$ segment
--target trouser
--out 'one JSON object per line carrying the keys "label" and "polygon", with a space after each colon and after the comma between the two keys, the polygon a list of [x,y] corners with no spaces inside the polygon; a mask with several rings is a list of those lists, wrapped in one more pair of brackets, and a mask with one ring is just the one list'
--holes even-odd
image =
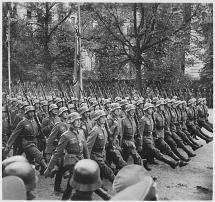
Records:
{"label": "trouser", "polygon": [[62,198],[62,200],[68,200],[70,197],[72,193],[72,189],[73,189],[70,185],[70,180],[71,180],[74,168],[74,165],[69,165],[71,166],[66,166],[64,172],[67,170],[68,170],[70,174],[69,173],[69,177],[67,183],[66,189],[64,191]]}
{"label": "trouser", "polygon": [[165,135],[164,138],[165,142],[169,145],[172,150],[180,159],[185,160],[185,157],[179,153],[178,148],[177,150],[177,145],[173,138],[171,136],[171,132],[169,131],[165,131]]}
{"label": "trouser", "polygon": [[194,147],[195,145],[191,142],[187,136],[182,130],[178,128],[176,133],[177,133],[179,137],[183,140],[184,143],[190,145],[188,146]]}
{"label": "trouser", "polygon": [[25,148],[24,147],[24,152],[26,155],[26,157],[29,162],[29,163],[34,164],[34,162],[39,163],[37,164],[41,164],[41,160],[43,159],[43,155],[42,154],[39,150],[36,145],[33,144],[29,146]]}
{"label": "trouser", "polygon": [[186,135],[189,140],[194,144],[198,146],[199,144],[196,142],[194,140],[189,132],[186,128],[183,128],[182,130]]}
{"label": "trouser", "polygon": [[102,153],[91,153],[91,159],[96,161],[98,164],[100,168],[100,173],[101,179],[105,178],[109,180],[112,184],[113,183],[115,176],[112,170],[105,162],[105,155]]}
{"label": "trouser", "polygon": [[136,149],[137,148],[131,147],[123,147],[122,150],[122,155],[123,159],[127,162],[130,155],[131,155],[134,161],[134,164],[142,165],[142,159],[138,153]]}
{"label": "trouser", "polygon": [[174,132],[176,131],[171,131],[172,137],[171,135],[172,138],[176,143],[178,147],[182,149],[189,155],[191,152],[183,143],[182,139]]}
{"label": "trouser", "polygon": [[213,133],[213,129],[210,125],[205,122],[207,121],[202,120],[198,120],[198,123],[201,129],[203,127],[204,128],[208,131],[212,133]]}
{"label": "trouser", "polygon": [[67,169],[63,167],[63,161],[60,159],[59,158],[58,164],[58,168],[59,168],[57,172],[56,171],[54,186],[54,190],[55,190],[59,189],[62,181],[63,174],[64,174],[66,170]]}
{"label": "trouser", "polygon": [[204,140],[208,140],[209,137],[207,136],[203,133],[202,133],[201,129],[194,124],[190,124],[188,125],[187,126],[188,130],[193,136],[197,136]]}
{"label": "trouser", "polygon": [[178,161],[179,159],[173,152],[170,147],[164,140],[163,138],[159,138],[155,140],[155,144],[156,148],[158,148],[161,152],[161,153],[165,154],[169,156],[175,160]]}
{"label": "trouser", "polygon": [[106,159],[110,166],[112,162],[115,164],[117,169],[121,169],[123,167],[127,165],[127,164],[124,160],[122,156],[120,151],[116,148],[114,149],[110,149],[106,150],[106,152],[107,150]]}
{"label": "trouser", "polygon": [[210,122],[209,121],[206,117],[205,121],[212,129],[213,131],[213,124]]}

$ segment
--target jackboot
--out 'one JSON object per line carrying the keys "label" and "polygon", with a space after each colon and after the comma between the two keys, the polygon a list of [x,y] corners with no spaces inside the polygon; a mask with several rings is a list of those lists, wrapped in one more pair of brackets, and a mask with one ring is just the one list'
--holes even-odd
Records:
{"label": "jackboot", "polygon": [[182,155],[181,155],[177,149],[172,150],[174,151],[174,152],[181,160],[186,162],[190,161],[190,158],[186,158]]}
{"label": "jackboot", "polygon": [[142,163],[145,169],[149,171],[151,171],[151,168],[148,167],[148,163],[146,159],[142,159]]}
{"label": "jackboot", "polygon": [[179,164],[179,163],[180,162],[176,161],[169,160],[162,156],[163,157],[158,158],[160,159],[157,159],[171,166],[171,168],[175,169]]}
{"label": "jackboot", "polygon": [[188,163],[180,160],[179,163],[179,167],[182,167],[188,165]]}
{"label": "jackboot", "polygon": [[175,161],[179,161],[180,159],[172,152],[170,151],[166,154],[169,156],[175,160]]}

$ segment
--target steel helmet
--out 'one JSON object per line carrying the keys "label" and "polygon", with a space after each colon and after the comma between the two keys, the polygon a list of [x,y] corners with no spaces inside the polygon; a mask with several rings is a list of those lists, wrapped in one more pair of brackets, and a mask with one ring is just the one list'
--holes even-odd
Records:
{"label": "steel helmet", "polygon": [[145,111],[146,110],[150,108],[154,108],[154,105],[150,103],[146,103],[144,106],[143,110]]}
{"label": "steel helmet", "polygon": [[22,100],[22,96],[18,95],[17,98],[18,100]]}
{"label": "steel helmet", "polygon": [[2,161],[2,169],[4,170],[6,166],[7,166],[12,163],[17,162],[28,162],[26,158],[24,156],[20,155],[15,155],[17,156],[13,156],[6,159]]}
{"label": "steel helmet", "polygon": [[177,100],[179,98],[177,96],[173,96],[173,99]]}
{"label": "steel helmet", "polygon": [[159,99],[158,97],[153,97],[152,103],[156,103]]}
{"label": "steel helmet", "polygon": [[146,101],[146,103],[151,103],[153,101],[149,98],[147,98]]}
{"label": "steel helmet", "polygon": [[51,104],[49,107],[49,112],[50,112],[54,109],[58,109],[58,106],[55,104]]}
{"label": "steel helmet", "polygon": [[188,105],[193,104],[193,102],[194,104],[193,99],[190,99],[187,104]]}
{"label": "steel helmet", "polygon": [[115,102],[118,102],[122,100],[120,97],[116,97],[115,100]]}
{"label": "steel helmet", "polygon": [[64,101],[60,98],[56,98],[55,102],[56,102],[57,105],[58,103]]}
{"label": "steel helmet", "polygon": [[160,106],[161,105],[165,105],[165,104],[164,100],[158,100],[156,103],[156,107]]}
{"label": "steel helmet", "polygon": [[59,116],[61,116],[63,112],[68,111],[68,108],[66,107],[61,107],[59,110]]}
{"label": "steel helmet", "polygon": [[88,106],[88,104],[84,102],[80,104],[80,108],[84,106]]}
{"label": "steel helmet", "polygon": [[144,103],[142,99],[138,99],[140,100],[137,100],[136,105],[139,106],[139,105]]}
{"label": "steel helmet", "polygon": [[93,101],[92,106],[94,107],[98,105],[98,102],[97,101]]}
{"label": "steel helmet", "polygon": [[171,100],[168,98],[165,99],[165,104],[170,103],[171,103]]}
{"label": "steel helmet", "polygon": [[200,97],[197,101],[197,103],[199,103],[203,101],[202,97],[201,99]]}
{"label": "steel helmet", "polygon": [[48,101],[46,100],[42,100],[41,103],[42,106],[48,106]]}
{"label": "steel helmet", "polygon": [[25,185],[22,179],[16,176],[9,176],[2,178],[2,199],[5,200],[27,200],[26,195],[26,190]]}
{"label": "steel helmet", "polygon": [[80,114],[81,115],[85,113],[85,112],[89,112],[89,108],[87,106],[84,106],[80,107],[78,111]]}
{"label": "steel helmet", "polygon": [[132,104],[127,104],[125,108],[125,111],[135,110],[135,106]]}
{"label": "steel helmet", "polygon": [[41,102],[37,99],[35,99],[34,102],[34,104],[39,104]]}
{"label": "steel helmet", "polygon": [[27,106],[25,109],[25,113],[24,111],[25,114],[29,112],[30,111],[35,111],[35,107],[33,106]]}
{"label": "steel helmet", "polygon": [[75,107],[75,105],[73,104],[69,104],[68,107],[70,109],[74,109]]}
{"label": "steel helmet", "polygon": [[119,102],[119,103],[121,107],[126,105],[127,103],[128,105],[128,100],[126,99],[124,99]]}
{"label": "steel helmet", "polygon": [[15,176],[20,177],[23,181],[26,187],[26,190],[29,191],[33,190],[36,186],[36,175],[35,170],[32,166],[32,165],[27,162],[14,162],[5,167],[5,168],[2,174],[4,176]]}
{"label": "steel helmet", "polygon": [[182,103],[181,99],[180,101],[179,99],[176,103],[176,106],[183,104]]}
{"label": "steel helmet", "polygon": [[82,160],[81,160],[75,165],[73,174],[70,184],[75,190],[86,192],[90,191],[94,191],[98,189],[102,186],[102,184],[100,176],[100,169],[98,165],[94,160],[88,159],[84,159]]}
{"label": "steel helmet", "polygon": [[20,104],[20,109],[25,108],[23,107],[29,106],[29,105],[27,101],[25,101]]}
{"label": "steel helmet", "polygon": [[105,105],[109,103],[110,103],[112,102],[108,99],[104,99],[103,104]]}
{"label": "steel helmet", "polygon": [[17,99],[16,98],[12,98],[11,100],[12,104],[13,102],[17,102]]}
{"label": "steel helmet", "polygon": [[188,103],[184,100],[183,99],[182,104],[186,104]]}
{"label": "steel helmet", "polygon": [[95,110],[94,119],[95,121],[99,119],[100,117],[105,116],[106,116],[106,113],[102,110],[97,110],[96,112]]}
{"label": "steel helmet", "polygon": [[79,113],[77,112],[73,112],[69,114],[68,117],[68,123],[73,123],[75,120],[80,119],[81,119],[81,117]]}
{"label": "steel helmet", "polygon": [[119,103],[113,103],[112,102],[110,111],[112,112],[116,110],[117,109],[121,109],[121,107]]}

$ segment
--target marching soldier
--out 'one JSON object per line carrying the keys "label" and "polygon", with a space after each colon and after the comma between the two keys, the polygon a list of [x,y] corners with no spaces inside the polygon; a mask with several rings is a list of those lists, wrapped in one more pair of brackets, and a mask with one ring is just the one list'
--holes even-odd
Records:
{"label": "marching soldier", "polygon": [[128,164],[123,160],[121,153],[122,150],[119,145],[119,141],[121,138],[122,134],[120,133],[122,132],[121,125],[121,120],[119,116],[120,114],[121,108],[119,104],[117,103],[112,103],[111,105],[110,114],[107,119],[107,123],[110,130],[110,135],[108,145],[106,148],[107,154],[107,160],[111,166],[112,161],[116,166],[117,171]]}
{"label": "marching soldier", "polygon": [[89,154],[83,130],[80,130],[81,120],[80,122],[81,117],[78,112],[74,112],[70,114],[69,114],[67,123],[69,124],[69,130],[63,133],[61,137],[58,145],[55,152],[51,158],[50,162],[49,162],[47,170],[45,172],[45,176],[49,176],[50,175],[52,170],[56,164],[59,158],[64,154],[65,149],[66,153],[64,157],[63,167],[65,168],[65,171],[69,171],[69,176],[66,189],[63,194],[62,200],[68,200],[72,192],[72,188],[70,185],[70,179],[71,179],[74,167],[78,161],[85,158],[89,158]]}
{"label": "marching soldier", "polygon": [[49,111],[49,117],[47,117],[43,119],[41,129],[42,127],[42,131],[47,138],[50,134],[52,129],[57,122],[60,122],[60,118],[58,116],[58,111],[59,113],[58,106],[56,104],[52,104],[51,106],[50,104]]}
{"label": "marching soldier", "polygon": [[41,102],[41,108],[43,109],[38,110],[36,113],[36,114],[38,117],[41,124],[43,120],[44,119],[46,118],[49,117],[48,108],[48,101],[44,100],[42,101]]}
{"label": "marching soldier", "polygon": [[111,182],[113,182],[115,176],[112,170],[105,162],[105,147],[107,143],[108,139],[108,135],[106,130],[105,128],[106,116],[105,118],[106,114],[103,110],[97,110],[95,113],[94,117],[95,125],[92,130],[91,130],[87,139],[87,144],[89,152],[91,156],[91,159],[96,161],[98,164],[100,168],[101,174],[101,179],[106,178]]}
{"label": "marching soldier", "polygon": [[143,145],[143,150],[142,152],[147,154],[152,155],[157,159],[169,165],[174,169],[179,165],[179,162],[177,161],[172,161],[165,158],[155,146],[155,145],[152,133],[153,133],[154,127],[154,123],[152,117],[153,109],[154,107],[155,106],[150,103],[146,103],[143,108],[145,116],[144,114],[143,118],[140,121],[140,133],[142,137]]}
{"label": "marching soldier", "polygon": [[202,105],[204,113],[204,117],[207,124],[209,124],[212,129],[213,129],[213,124],[209,122],[208,118],[209,114],[208,111],[207,102],[206,98],[202,98]]}
{"label": "marching soldier", "polygon": [[34,164],[34,161],[39,164],[40,164],[42,169],[40,171],[42,175],[47,166],[42,154],[39,150],[37,146],[37,137],[39,132],[38,131],[38,127],[36,122],[34,119],[34,113],[35,111],[34,106],[27,106],[25,109],[25,118],[21,121],[19,123],[16,128],[11,135],[7,143],[5,149],[7,153],[18,137],[21,144],[21,146],[26,156],[26,157],[31,164]]}
{"label": "marching soldier", "polygon": [[156,104],[157,110],[153,115],[154,117],[154,121],[156,137],[155,139],[154,137],[155,145],[161,152],[162,153],[166,154],[172,158],[176,161],[179,161],[179,167],[184,166],[188,164],[180,160],[174,153],[171,148],[164,140],[164,133],[165,119],[162,112],[164,111],[164,104],[165,104],[163,100],[158,100]]}
{"label": "marching soldier", "polygon": [[89,133],[93,127],[93,124],[91,119],[90,118],[90,111],[88,107],[86,106],[82,106],[84,107],[79,108],[79,114],[82,116],[81,121],[81,129],[83,129],[85,136],[86,140],[89,135]]}
{"label": "marching soldier", "polygon": [[[135,164],[142,165],[148,170],[150,170],[145,159],[144,158],[144,161],[138,153],[139,151],[141,154],[142,148],[142,141],[140,133],[138,131],[138,126],[135,122],[134,117],[135,111],[135,107],[133,104],[130,104],[126,105],[126,113],[127,113],[126,117],[122,119],[122,135],[121,139],[120,144],[122,148],[122,153],[123,159],[127,162],[128,159],[131,154]],[[135,142],[136,140],[136,144],[135,146]],[[136,146],[137,144],[137,148],[136,150]]]}
{"label": "marching soldier", "polygon": [[144,114],[143,111],[143,104],[144,104],[143,100],[139,99],[136,104],[136,112],[138,121],[142,118]]}

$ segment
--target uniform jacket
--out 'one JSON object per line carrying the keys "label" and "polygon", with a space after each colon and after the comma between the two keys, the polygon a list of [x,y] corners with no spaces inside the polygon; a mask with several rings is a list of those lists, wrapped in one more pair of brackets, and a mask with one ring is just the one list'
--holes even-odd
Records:
{"label": "uniform jacket", "polygon": [[81,122],[81,128],[83,129],[85,136],[86,140],[88,136],[90,131],[91,131],[93,127],[93,123],[92,120],[88,119],[82,119]]}
{"label": "uniform jacket", "polygon": [[163,112],[163,115],[165,119],[165,124],[164,128],[167,132],[168,131],[170,130],[171,116],[170,111],[167,109],[166,108]]}
{"label": "uniform jacket", "polygon": [[25,115],[21,113],[17,113],[19,114],[16,114],[14,120],[12,124],[12,130],[14,130],[20,121],[23,120],[24,116]]}
{"label": "uniform jacket", "polygon": [[76,164],[79,160],[85,158],[89,158],[89,154],[86,142],[86,139],[85,139],[83,130],[81,130],[75,131],[70,128],[70,129],[63,133],[60,138],[58,145],[49,163],[48,167],[49,169],[53,169],[58,159],[65,153],[64,159],[63,166],[72,166]]}
{"label": "uniform jacket", "polygon": [[158,138],[164,138],[164,133],[165,119],[161,111],[157,110],[154,114],[154,120],[156,135]]}
{"label": "uniform jacket", "polygon": [[43,119],[41,127],[43,134],[47,137],[50,135],[51,131],[56,123],[61,121],[59,117],[57,116],[58,117],[53,118],[55,117],[48,117],[44,119]]}
{"label": "uniform jacket", "polygon": [[47,141],[45,153],[50,154],[52,154],[54,151],[59,141],[62,134],[68,130],[69,126],[67,123],[63,122],[58,122],[60,123],[56,123],[56,124],[53,128],[51,132],[51,133],[47,139]]}

